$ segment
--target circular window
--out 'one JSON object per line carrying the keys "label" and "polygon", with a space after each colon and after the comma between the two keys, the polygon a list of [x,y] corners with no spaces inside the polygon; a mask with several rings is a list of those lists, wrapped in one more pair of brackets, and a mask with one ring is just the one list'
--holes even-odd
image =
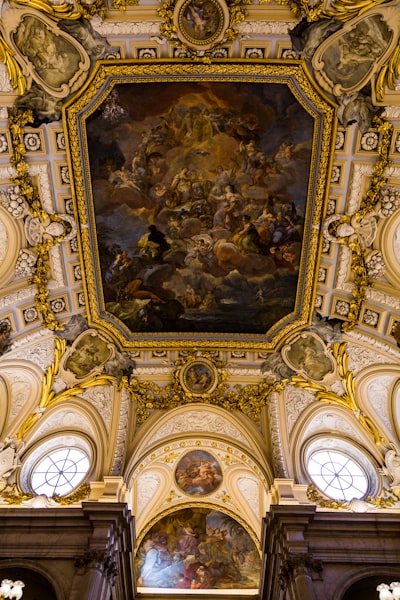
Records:
{"label": "circular window", "polygon": [[360,499],[364,497],[368,491],[369,481],[366,473],[359,463],[347,454],[334,450],[318,450],[312,454],[308,460],[307,467],[309,475],[316,486],[325,494],[336,500],[349,501],[355,498]]}
{"label": "circular window", "polygon": [[90,464],[87,454],[80,449],[74,448],[63,448],[51,452],[39,461],[33,467],[30,481],[32,490],[37,494],[44,494],[50,497],[54,495],[62,496],[69,493],[80,484],[88,472]]}

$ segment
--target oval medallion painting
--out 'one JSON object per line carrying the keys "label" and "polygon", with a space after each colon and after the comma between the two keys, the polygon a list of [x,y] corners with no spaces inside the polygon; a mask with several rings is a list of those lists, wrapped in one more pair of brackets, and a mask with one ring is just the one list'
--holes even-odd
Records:
{"label": "oval medallion painting", "polygon": [[195,396],[200,396],[204,394],[208,394],[212,392],[218,384],[218,379],[216,369],[208,359],[200,359],[188,364],[181,370],[180,377],[180,382],[185,391]]}
{"label": "oval medallion painting", "polygon": [[190,46],[197,47],[207,47],[217,42],[222,38],[228,22],[228,14],[225,6],[215,0],[184,0],[176,4],[175,19],[175,23],[177,27],[179,37]]}
{"label": "oval medallion painting", "polygon": [[211,454],[205,451],[198,450],[194,450],[185,455],[179,462],[176,468],[175,475],[176,485],[184,492],[189,495],[198,496],[206,495],[213,492],[220,484],[222,480],[222,473],[219,464]]}
{"label": "oval medallion painting", "polygon": [[163,518],[154,525],[140,543],[136,556],[136,570],[138,591],[149,592],[150,587],[156,592],[165,588],[199,590],[204,589],[257,590],[259,585],[260,557],[255,542],[243,526],[226,514],[210,508],[196,507],[177,511]]}

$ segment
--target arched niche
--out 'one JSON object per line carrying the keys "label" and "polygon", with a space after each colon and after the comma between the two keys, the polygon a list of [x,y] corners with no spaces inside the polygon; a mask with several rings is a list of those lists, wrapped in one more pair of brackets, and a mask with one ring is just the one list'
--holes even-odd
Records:
{"label": "arched niche", "polygon": [[159,513],[166,506],[176,509],[189,501],[204,505],[211,502],[222,509],[227,506],[235,514],[244,516],[259,536],[261,532],[261,523],[267,507],[267,492],[273,481],[272,469],[266,457],[266,451],[255,425],[246,428],[241,415],[235,415],[218,407],[206,406],[199,403],[172,410],[148,423],[128,464],[124,475],[138,532],[142,531]]}
{"label": "arched niche", "polygon": [[250,453],[255,459],[264,464],[264,469],[270,473],[272,481],[272,471],[265,460],[267,448],[259,430],[249,418],[237,412],[233,413],[219,407],[208,404],[194,403],[166,411],[162,414],[158,413],[149,419],[141,428],[136,445],[131,451],[130,463],[134,464],[153,449],[163,443],[180,438],[194,437],[206,434],[210,439],[232,441],[237,446]]}
{"label": "arched niche", "polygon": [[267,506],[267,492],[269,485],[259,465],[247,454],[241,450],[223,442],[210,441],[206,438],[198,437],[195,442],[189,439],[174,442],[160,447],[146,457],[137,466],[128,482],[132,506],[132,510],[135,515],[137,531],[139,532],[158,515],[161,506],[176,507],[188,502],[196,502],[200,504],[213,503],[221,508],[228,507],[239,515],[246,515],[246,520],[259,535],[261,531],[261,522]]}
{"label": "arched niche", "polygon": [[293,430],[293,434],[290,453],[296,480],[300,483],[310,484],[311,480],[307,467],[307,461],[310,455],[310,449],[315,450],[328,447],[335,451],[346,454],[357,462],[361,464],[369,479],[369,487],[371,495],[375,495],[381,490],[382,482],[378,474],[378,470],[382,460],[380,452],[371,436],[363,429],[353,414],[342,407],[329,405],[320,402],[306,409]]}
{"label": "arched niche", "polygon": [[12,434],[16,434],[18,430],[31,412],[35,410],[39,403],[42,391],[42,382],[43,374],[39,367],[29,361],[15,358],[16,359],[5,359],[0,362],[0,375],[6,386],[8,392],[7,405],[7,428]]}

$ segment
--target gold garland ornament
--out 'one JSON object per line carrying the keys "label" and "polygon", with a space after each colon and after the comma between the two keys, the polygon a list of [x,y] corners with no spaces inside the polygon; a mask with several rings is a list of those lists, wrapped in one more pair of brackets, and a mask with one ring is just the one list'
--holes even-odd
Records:
{"label": "gold garland ornament", "polygon": [[393,125],[387,122],[383,117],[374,116],[374,124],[380,136],[378,150],[379,158],[374,167],[370,187],[361,201],[358,211],[353,216],[345,215],[329,224],[329,233],[334,237],[338,243],[348,246],[351,252],[351,269],[354,274],[354,286],[350,303],[350,309],[347,316],[348,320],[342,327],[343,331],[351,331],[358,324],[363,304],[366,298],[366,288],[372,285],[372,280],[369,278],[364,254],[366,249],[356,235],[345,237],[338,235],[340,225],[349,225],[351,221],[359,222],[369,214],[374,212],[376,206],[380,200],[380,192],[387,183],[386,171],[392,162],[389,158],[391,140],[393,132]]}
{"label": "gold garland ornament", "polygon": [[[307,489],[307,498],[312,502],[322,508],[326,508],[335,510],[342,509],[351,510],[353,501],[341,501],[328,498],[319,493],[317,489],[314,485],[310,485]],[[400,499],[391,489],[384,489],[382,495],[374,497],[368,496],[365,500],[361,501],[367,505],[371,505],[380,508],[391,508],[400,501]]]}
{"label": "gold garland ornament", "polygon": [[28,165],[25,160],[26,150],[23,141],[23,128],[28,124],[33,122],[32,110],[20,111],[16,109],[10,109],[8,126],[11,138],[12,154],[10,160],[18,175],[11,179],[18,187],[29,207],[32,215],[42,221],[60,223],[65,231],[60,235],[39,242],[32,250],[38,255],[34,273],[28,282],[36,286],[35,302],[37,310],[41,314],[44,326],[53,331],[63,329],[63,324],[58,322],[49,304],[47,287],[49,266],[49,252],[52,247],[61,243],[71,230],[71,225],[56,214],[48,214],[43,208],[38,191],[28,173]]}
{"label": "gold garland ornament", "polygon": [[246,415],[258,424],[260,413],[263,407],[267,405],[270,395],[275,391],[283,391],[285,383],[276,381],[270,382],[263,381],[258,384],[250,384],[243,386],[236,384],[232,389],[226,381],[228,377],[227,372],[223,369],[224,363],[212,359],[211,355],[202,352],[202,357],[212,361],[219,373],[219,380],[212,392],[199,395],[192,394],[183,388],[180,381],[181,368],[197,358],[198,354],[194,353],[175,362],[175,368],[172,373],[173,382],[164,387],[159,386],[153,382],[146,381],[142,382],[132,376],[122,378],[120,386],[125,388],[129,392],[131,399],[136,404],[136,415],[137,425],[141,424],[156,410],[173,408],[187,404],[198,402],[219,406],[229,411],[239,411]]}

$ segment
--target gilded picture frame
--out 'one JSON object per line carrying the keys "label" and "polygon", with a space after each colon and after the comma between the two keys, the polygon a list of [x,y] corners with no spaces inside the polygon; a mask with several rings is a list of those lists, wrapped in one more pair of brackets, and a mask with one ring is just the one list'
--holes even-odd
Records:
{"label": "gilded picture frame", "polygon": [[211,64],[164,60],[149,62],[132,60],[99,63],[85,89],[65,104],[63,114],[75,202],[89,323],[105,331],[124,349],[169,346],[175,348],[239,348],[272,350],[292,333],[306,327],[311,321],[321,243],[321,226],[329,183],[336,124],[335,107],[313,84],[302,61],[216,61]]}

